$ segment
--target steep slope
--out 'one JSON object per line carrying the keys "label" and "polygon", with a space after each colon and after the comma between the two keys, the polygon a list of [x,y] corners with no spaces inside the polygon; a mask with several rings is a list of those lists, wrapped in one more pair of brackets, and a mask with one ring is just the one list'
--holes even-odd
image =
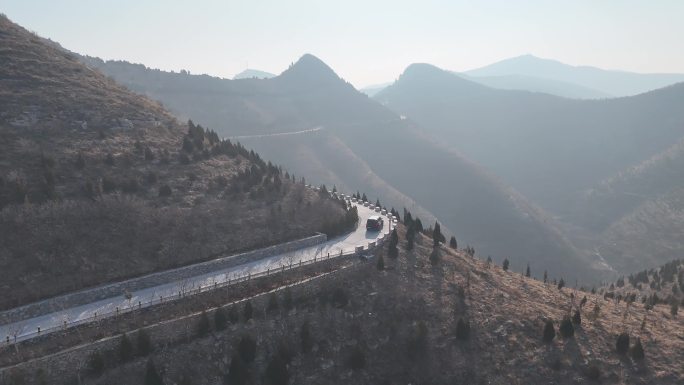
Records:
{"label": "steep slope", "polygon": [[[229,305],[222,310],[236,317],[226,329],[214,328],[211,320],[205,323],[212,334],[198,335],[200,322],[187,323],[184,339],[168,344],[161,335],[152,341],[153,346],[164,346],[149,355],[121,365],[116,351],[103,351],[107,368],[101,376],[82,370],[82,375],[94,384],[107,384],[112,382],[137,383],[150,372],[148,359],[154,362],[166,383],[214,384],[221,382],[288,384],[354,383],[513,384],[543,383],[570,384],[598,382],[628,384],[677,384],[683,381],[684,342],[677,336],[684,324],[683,319],[670,316],[668,307],[659,304],[649,310],[635,303],[619,302],[573,288],[544,283],[470,257],[464,253],[442,247],[438,248],[438,258],[431,262],[431,240],[419,235],[413,252],[405,250],[405,229],[399,228],[399,258],[392,259],[383,251],[384,270],[377,270],[374,263],[361,264],[334,273],[327,277],[250,300],[254,307],[253,318],[244,317],[247,302]],[[620,354],[615,350],[619,333],[628,333],[632,349],[638,339],[646,356],[640,360],[633,351]],[[547,321],[553,326],[554,336],[548,343],[542,339]],[[559,325],[566,317],[569,323],[561,336]],[[65,378],[77,376],[76,369],[65,373]],[[576,313],[580,316],[575,324],[568,319]],[[214,309],[206,309],[211,319]]]}
{"label": "steep slope", "polygon": [[[327,65],[311,55],[305,55],[284,73],[274,79],[233,81],[162,73],[120,63],[98,62],[99,68],[131,88],[157,98],[181,116],[191,112],[201,122],[209,121],[220,123],[215,127],[225,136],[236,136],[248,142],[270,158],[281,160],[288,169],[299,175],[305,170],[310,180],[328,185],[351,186],[360,181],[371,198],[380,197],[385,205],[398,208],[419,205],[418,215],[423,212],[440,213],[436,217],[463,242],[476,246],[479,252],[500,259],[509,254],[519,261],[526,260],[553,271],[592,276],[594,267],[579,257],[577,252],[540,211],[453,151],[422,135],[422,129],[365,96],[337,76]],[[301,136],[266,135],[301,131],[327,138],[324,143]],[[362,166],[351,170],[347,165],[364,164],[369,166],[372,174]],[[346,155],[329,162],[331,152]],[[137,72],[134,78],[124,75],[128,70]],[[232,114],[238,114],[236,119],[226,120]],[[222,125],[220,116],[225,116]]]}
{"label": "steep slope", "polygon": [[517,75],[529,76],[549,79],[574,84],[596,90],[609,95],[620,96],[627,96],[634,95],[665,87],[680,82],[684,82],[684,74],[645,74],[607,70],[586,66],[572,66],[553,60],[539,58],[532,55],[525,55],[504,60],[478,69],[466,71],[467,75],[475,77],[483,77]]}
{"label": "steep slope", "polygon": [[569,215],[569,207],[583,192],[603,180],[664,150],[684,135],[684,83],[629,98],[580,101],[521,91],[496,90],[475,83],[429,65],[411,65],[396,83],[377,94],[376,99],[394,110],[415,120],[425,128],[427,133],[455,147],[471,159],[483,165],[524,194],[557,214]]}
{"label": "steep slope", "polygon": [[312,192],[284,177],[282,170],[239,145],[220,140],[214,132],[192,124],[178,124],[171,115],[156,103],[130,92],[99,73],[84,66],[71,55],[16,25],[0,16],[0,234],[0,268],[2,272],[0,310],[61,293],[211,258],[219,254],[260,247],[309,235],[317,231],[335,232],[349,226],[342,205]]}

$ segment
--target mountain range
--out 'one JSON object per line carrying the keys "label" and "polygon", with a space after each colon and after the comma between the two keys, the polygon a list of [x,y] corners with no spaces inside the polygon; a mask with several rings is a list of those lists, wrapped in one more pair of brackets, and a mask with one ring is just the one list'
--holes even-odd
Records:
{"label": "mountain range", "polygon": [[331,68],[312,55],[305,55],[276,78],[229,80],[200,75],[175,74],[148,69],[141,65],[85,58],[86,63],[104,72],[129,88],[160,101],[181,118],[188,117],[216,130],[222,136],[239,140],[298,175],[305,174],[316,184],[335,185],[340,191],[359,190],[368,194],[371,201],[381,197],[387,207],[406,208],[430,225],[438,218],[446,232],[455,235],[462,243],[472,245],[483,255],[491,255],[496,261],[511,256],[515,268],[522,268],[528,262],[555,275],[577,276],[581,272],[585,277],[600,275],[577,249],[573,247],[554,225],[553,220],[515,191],[450,147],[425,134],[424,129],[363,94],[337,76]]}

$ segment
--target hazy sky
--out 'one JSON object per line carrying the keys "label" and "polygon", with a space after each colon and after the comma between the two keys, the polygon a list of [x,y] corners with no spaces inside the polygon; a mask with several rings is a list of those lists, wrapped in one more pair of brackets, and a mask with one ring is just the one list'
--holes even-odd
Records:
{"label": "hazy sky", "polygon": [[577,65],[587,65],[640,72],[684,72],[684,0],[637,1],[629,0],[543,0],[411,1],[391,0],[387,1],[259,0],[224,1],[126,0],[1,0],[0,10],[14,21],[77,52],[107,59],[122,59],[166,70],[181,70],[230,77],[248,67],[279,73],[304,53],[312,53],[330,65],[338,74],[358,87],[394,80],[411,62],[427,62],[450,70],[467,70],[506,58],[528,53]]}

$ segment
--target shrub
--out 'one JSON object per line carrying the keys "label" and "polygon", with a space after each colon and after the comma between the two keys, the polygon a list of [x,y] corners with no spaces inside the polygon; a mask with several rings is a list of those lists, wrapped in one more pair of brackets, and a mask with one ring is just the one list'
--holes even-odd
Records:
{"label": "shrub", "polygon": [[561,322],[559,327],[559,331],[560,335],[564,338],[570,338],[574,336],[574,328],[572,322],[569,317],[565,317]]}
{"label": "shrub", "polygon": [[144,154],[144,155],[146,161],[150,161],[154,159],[155,157],[153,152],[149,147],[145,147]]}
{"label": "shrub", "polygon": [[552,320],[547,320],[544,327],[543,334],[543,341],[547,343],[549,343],[554,339],[556,335],[555,328]]}
{"label": "shrub", "polygon": [[99,351],[95,351],[90,357],[88,364],[88,367],[91,374],[99,377],[104,371],[105,367],[105,363],[103,355]]}
{"label": "shrub", "polygon": [[252,301],[247,300],[245,303],[243,311],[243,317],[245,322],[249,321],[252,318],[253,314],[253,308],[251,302]]}
{"label": "shrub", "polygon": [[163,385],[164,383],[152,359],[148,359],[146,367],[145,380],[145,385]]}
{"label": "shrub", "polygon": [[463,341],[469,339],[470,333],[470,326],[469,321],[465,321],[461,318],[459,318],[456,328],[456,338]]}
{"label": "shrub", "polygon": [[366,360],[365,355],[363,351],[359,346],[355,346],[350,352],[348,356],[346,361],[347,365],[350,369],[355,370],[363,369],[366,364]]}
{"label": "shrub", "polygon": [[104,163],[109,166],[114,166],[115,164],[115,160],[112,154],[110,153],[108,153],[105,158]]}
{"label": "shrub", "polygon": [[636,360],[640,360],[644,359],[645,356],[643,347],[640,338],[637,338],[635,343],[630,350],[632,358]]}
{"label": "shrub", "polygon": [[289,381],[289,374],[286,363],[280,355],[275,355],[269,362],[266,369],[265,374],[265,379],[267,384],[276,385],[287,385]]}
{"label": "shrub", "polygon": [[133,357],[133,346],[128,336],[124,333],[121,338],[119,349],[119,355],[122,362],[126,362],[130,361]]}
{"label": "shrub", "polygon": [[578,326],[581,325],[581,315],[579,311],[580,310],[576,310],[572,318],[573,324],[578,325]]}
{"label": "shrub", "polygon": [[214,319],[215,329],[218,331],[224,330],[226,327],[228,322],[228,318],[224,309],[222,308],[217,308],[215,312],[214,313]]}
{"label": "shrub", "polygon": [[248,335],[244,335],[240,340],[238,346],[238,351],[242,360],[246,363],[250,363],[255,360],[256,354],[256,342],[252,337]]}
{"label": "shrub", "polygon": [[627,353],[629,348],[630,339],[629,334],[628,334],[624,332],[619,335],[618,336],[616,342],[616,349],[617,353],[623,355]]}
{"label": "shrub", "polygon": [[595,381],[600,379],[601,374],[600,369],[597,365],[593,364],[592,364],[587,367],[586,371],[586,375],[588,379],[593,380]]}
{"label": "shrub", "polygon": [[137,344],[138,354],[141,356],[146,356],[150,354],[153,350],[153,345],[150,338],[149,334],[144,330],[140,330],[137,335]]}

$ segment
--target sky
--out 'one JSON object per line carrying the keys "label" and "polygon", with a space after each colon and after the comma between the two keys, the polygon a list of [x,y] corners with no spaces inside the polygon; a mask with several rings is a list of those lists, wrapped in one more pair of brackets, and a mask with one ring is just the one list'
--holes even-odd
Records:
{"label": "sky", "polygon": [[430,63],[445,69],[460,71],[476,68],[507,58],[527,54],[558,60],[573,65],[585,65],[638,72],[663,72],[684,73],[683,24],[684,0],[641,1],[629,0],[450,0],[392,1],[354,0],[337,1],[315,0],[202,0],[188,1],[166,0],[1,0],[0,11],[15,22],[78,53],[109,59],[125,60],[164,70],[182,70],[230,78],[248,67],[278,74],[305,53],[311,53],[327,63],[343,78],[358,88],[395,80],[409,64],[417,62]]}

